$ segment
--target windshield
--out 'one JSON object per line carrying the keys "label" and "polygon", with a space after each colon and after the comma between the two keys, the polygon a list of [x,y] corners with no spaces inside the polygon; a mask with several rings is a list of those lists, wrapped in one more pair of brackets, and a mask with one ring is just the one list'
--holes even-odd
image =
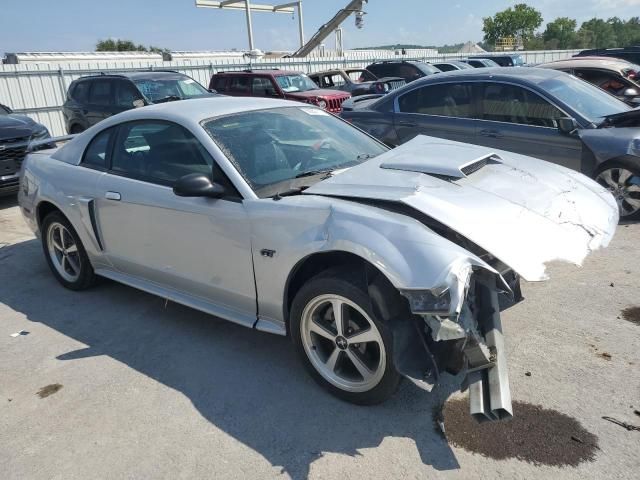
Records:
{"label": "windshield", "polygon": [[277,76],[276,80],[281,89],[286,93],[301,92],[318,89],[318,86],[307,76],[303,74],[296,74],[294,75],[287,75]]}
{"label": "windshield", "polygon": [[133,80],[140,91],[149,101],[154,102],[172,99],[184,99],[208,95],[210,93],[196,81],[184,75],[174,76],[153,79],[135,79]]}
{"label": "windshield", "polygon": [[387,147],[325,111],[314,107],[281,107],[240,113],[204,121],[202,125],[260,198],[269,197],[288,190],[307,187],[319,181],[331,171],[356,165],[387,151]]}
{"label": "windshield", "polygon": [[605,116],[628,111],[631,108],[613,96],[587,82],[572,76],[566,75],[541,82],[540,87],[575,110],[588,120],[595,124],[600,123]]}
{"label": "windshield", "polygon": [[524,65],[524,61],[522,56],[518,55],[511,57],[513,62],[513,65],[516,66],[522,66]]}

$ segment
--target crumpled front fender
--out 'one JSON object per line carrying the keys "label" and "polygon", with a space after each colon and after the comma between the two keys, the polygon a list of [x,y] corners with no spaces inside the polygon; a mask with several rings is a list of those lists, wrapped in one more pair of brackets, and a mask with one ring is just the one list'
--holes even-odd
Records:
{"label": "crumpled front fender", "polygon": [[439,235],[414,218],[382,209],[343,200],[306,196],[286,197],[278,201],[268,200],[246,201],[245,205],[252,224],[252,243],[259,313],[259,317],[284,324],[284,300],[289,277],[299,264],[313,254],[328,252],[346,252],[358,256],[382,272],[395,288],[402,290],[426,290],[444,286],[453,286],[458,283],[457,273],[473,267],[480,268],[499,275],[493,268],[479,257]]}

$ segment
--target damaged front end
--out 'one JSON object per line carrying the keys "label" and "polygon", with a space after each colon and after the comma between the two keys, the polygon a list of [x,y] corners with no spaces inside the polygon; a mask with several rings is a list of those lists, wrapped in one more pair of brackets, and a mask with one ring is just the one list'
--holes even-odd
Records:
{"label": "damaged front end", "polygon": [[[396,363],[399,371],[419,386],[429,391],[437,384],[441,374],[445,372],[456,375],[466,369],[470,398],[470,414],[479,421],[506,419],[512,417],[512,410],[507,363],[500,317],[500,312],[522,300],[519,276],[510,270],[499,273],[466,264],[452,266],[446,285],[430,290],[404,290],[400,292],[407,300],[413,315],[413,329],[395,324],[394,333],[398,338]],[[409,335],[401,330],[414,330],[414,335]]]}

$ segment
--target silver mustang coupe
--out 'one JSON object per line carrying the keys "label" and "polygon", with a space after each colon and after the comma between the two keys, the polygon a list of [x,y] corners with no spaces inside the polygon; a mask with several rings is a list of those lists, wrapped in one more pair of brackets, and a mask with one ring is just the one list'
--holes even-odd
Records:
{"label": "silver mustang coupe", "polygon": [[429,391],[445,373],[467,372],[472,414],[479,419],[501,419],[512,413],[500,312],[521,300],[520,278],[530,281],[546,280],[545,264],[554,260],[580,264],[590,251],[608,245],[618,221],[617,204],[609,192],[578,172],[518,154],[423,136],[392,150],[340,119],[318,108],[281,100],[222,97],[156,105],[122,113],[97,124],[59,148],[32,152],[23,163],[19,200],[25,219],[42,241],[44,254],[54,276],[68,289],[83,290],[100,275],[257,330],[290,336],[304,364],[319,383],[338,397],[359,404],[377,404],[392,395],[403,376]]}

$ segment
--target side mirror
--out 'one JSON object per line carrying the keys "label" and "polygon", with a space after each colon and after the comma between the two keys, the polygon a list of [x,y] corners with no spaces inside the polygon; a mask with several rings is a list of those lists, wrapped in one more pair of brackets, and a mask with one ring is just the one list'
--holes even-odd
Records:
{"label": "side mirror", "polygon": [[213,89],[214,88],[209,88],[208,91],[209,93],[216,94],[218,93],[217,90]]}
{"label": "side mirror", "polygon": [[633,88],[628,88],[624,90],[623,94],[622,94],[625,99],[633,99],[640,96],[640,94],[637,89]]}
{"label": "side mirror", "polygon": [[209,177],[203,174],[193,173],[184,176],[177,180],[173,188],[174,195],[185,197],[197,197],[220,198],[226,193],[224,187],[211,181]]}
{"label": "side mirror", "polygon": [[132,104],[134,108],[139,108],[145,106],[145,104],[144,100],[140,99],[137,99],[133,101]]}
{"label": "side mirror", "polygon": [[573,132],[578,129],[578,123],[574,118],[568,117],[557,118],[558,128],[559,132],[567,135],[574,133]]}

